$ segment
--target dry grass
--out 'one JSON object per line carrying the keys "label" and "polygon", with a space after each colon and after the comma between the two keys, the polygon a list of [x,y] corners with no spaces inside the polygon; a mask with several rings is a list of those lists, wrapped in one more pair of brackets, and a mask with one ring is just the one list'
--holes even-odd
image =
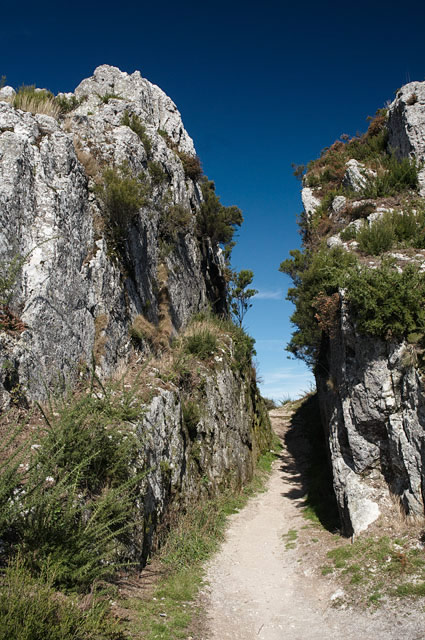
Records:
{"label": "dry grass", "polygon": [[101,175],[102,173],[101,168],[95,157],[90,153],[82,148],[81,142],[74,136],[74,146],[77,158],[83,166],[88,177],[90,177],[98,185],[101,181]]}
{"label": "dry grass", "polygon": [[23,92],[21,96],[19,91],[10,101],[15,108],[35,114],[44,114],[53,117],[57,119],[60,115],[61,109],[55,100],[54,96],[46,92],[31,93]]}
{"label": "dry grass", "polygon": [[100,360],[104,354],[107,341],[107,337],[105,333],[107,327],[109,323],[109,318],[107,314],[101,314],[95,318],[95,336],[93,348],[93,356],[96,364],[99,364]]}

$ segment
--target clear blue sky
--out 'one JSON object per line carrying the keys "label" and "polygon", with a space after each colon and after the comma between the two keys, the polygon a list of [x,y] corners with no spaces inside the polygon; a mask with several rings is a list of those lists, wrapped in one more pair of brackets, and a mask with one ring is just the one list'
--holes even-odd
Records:
{"label": "clear blue sky", "polygon": [[244,211],[245,223],[240,232],[233,260],[236,269],[249,268],[255,271],[255,286],[262,294],[246,317],[246,327],[256,339],[263,394],[276,398],[293,397],[309,387],[312,376],[302,364],[287,359],[284,347],[290,336],[290,304],[284,301],[289,280],[277,271],[280,263],[299,242],[295,219],[302,207],[299,195],[299,184],[292,175],[291,162],[302,163],[314,158],[343,133],[353,134],[367,128],[366,118],[394,97],[395,90],[409,80],[425,80],[425,2],[412,0],[407,4],[389,1],[347,3],[339,2],[239,2],[142,2],[49,3],[21,2],[3,5],[0,27],[0,75],[5,74],[9,85],[34,84],[56,92],[72,90],[99,65],[107,63],[129,72],[139,69],[143,76],[161,87],[175,101],[202,160],[205,173],[216,182],[217,191],[225,205],[237,204]]}

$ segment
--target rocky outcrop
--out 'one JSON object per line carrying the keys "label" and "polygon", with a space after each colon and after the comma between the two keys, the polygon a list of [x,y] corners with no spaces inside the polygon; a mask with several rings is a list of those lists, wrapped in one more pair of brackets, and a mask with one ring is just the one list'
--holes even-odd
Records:
{"label": "rocky outcrop", "polygon": [[389,342],[359,334],[347,307],[343,302],[338,328],[330,339],[324,341],[316,375],[323,420],[328,435],[335,490],[344,532],[348,535],[356,534],[367,528],[379,515],[391,506],[390,493],[399,498],[407,514],[424,514],[424,462],[425,394],[422,378],[416,366],[417,362],[414,348],[406,343]]}
{"label": "rocky outcrop", "polygon": [[[134,316],[143,313],[153,323],[159,322],[161,296],[166,298],[171,333],[185,325],[192,314],[211,304],[226,305],[221,251],[205,238],[200,242],[195,229],[195,220],[202,198],[199,183],[186,175],[180,155],[195,157],[193,142],[185,130],[176,106],[160,89],[141,77],[138,71],[131,75],[104,64],[65,98],[78,106],[63,119],[16,109],[10,104],[11,94],[5,87],[0,96],[0,259],[3,272],[8,276],[18,260],[22,269],[17,269],[9,309],[19,321],[20,331],[0,332],[0,380],[3,384],[3,402],[7,401],[9,391],[8,372],[13,371],[14,388],[19,388],[21,396],[30,399],[43,398],[47,387],[74,377],[80,363],[90,363],[94,354],[98,372],[108,376],[119,361],[126,361],[131,350],[129,333]],[[105,231],[105,204],[99,194],[105,170],[114,167],[138,179],[144,190],[143,203],[131,218],[125,237],[118,248]],[[177,212],[184,221],[164,234],[168,218]],[[122,124],[132,118],[142,125],[142,133],[134,127]]]}
{"label": "rocky outcrop", "polygon": [[146,407],[143,420],[138,427],[144,443],[143,463],[148,470],[144,488],[144,519],[149,525],[145,531],[144,546],[145,558],[150,553],[159,524],[171,520],[175,512],[202,500],[206,496],[216,494],[226,488],[239,489],[251,478],[259,453],[269,447],[271,433],[268,415],[254,383],[245,374],[241,374],[220,358],[202,379],[202,392],[196,399],[200,412],[196,425],[186,426],[182,411],[186,401],[180,389],[161,390]]}
{"label": "rocky outcrop", "polygon": [[[159,88],[142,78],[138,71],[130,75],[113,67],[101,66],[72,93],[59,96],[69,113],[58,118],[13,107],[15,91],[3,87],[0,100],[0,408],[23,407],[44,398],[58,386],[62,388],[91,373],[92,385],[99,382],[119,369],[128,383],[111,391],[117,403],[124,402],[125,389],[144,389],[131,397],[136,416],[125,426],[138,432],[138,449],[131,468],[143,472],[138,500],[144,523],[139,532],[144,560],[149,555],[159,526],[196,500],[228,487],[239,488],[251,477],[258,454],[269,445],[271,433],[268,417],[254,380],[250,360],[250,339],[229,322],[226,334],[224,318],[203,328],[217,345],[204,359],[185,349],[183,333],[196,313],[205,320],[213,310],[227,314],[226,266],[219,245],[200,229],[198,218],[203,200],[199,161],[176,106]],[[242,337],[239,347],[244,359],[236,357],[236,341]]]}
{"label": "rocky outcrop", "polygon": [[[365,289],[363,298],[358,290],[355,304],[350,309],[350,276],[343,278],[335,257],[334,274],[328,278],[324,277],[326,258],[318,262],[316,275],[321,284],[311,301],[305,289],[299,300],[297,322],[303,331],[309,305],[318,312],[313,316],[320,330],[305,339],[314,342],[314,366],[323,421],[328,442],[335,491],[344,533],[350,535],[363,531],[382,514],[399,504],[407,515],[424,515],[425,441],[425,398],[423,352],[425,344],[422,319],[423,305],[409,330],[407,315],[400,321],[396,331],[397,286],[388,289],[387,299],[374,306],[374,292]],[[398,90],[395,99],[387,109],[378,111],[366,134],[351,140],[337,141],[315,161],[310,163],[304,182],[315,186],[302,193],[306,216],[303,232],[307,251],[313,255],[325,245],[344,263],[342,250],[352,253],[354,273],[363,275],[366,283],[368,270],[380,269],[384,255],[389,269],[400,274],[417,272],[423,275],[425,266],[422,211],[425,192],[425,82],[412,82]],[[374,321],[383,309],[388,311],[385,329],[378,330],[370,324],[361,331],[358,312],[366,308],[369,320]],[[410,314],[409,302],[402,301],[398,307]],[[417,163],[395,163],[394,154],[399,160],[409,158]],[[302,288],[304,274],[300,272],[296,287]],[[320,205],[320,217],[310,218]],[[399,290],[407,290],[404,283]]]}
{"label": "rocky outcrop", "polygon": [[389,107],[388,118],[389,146],[396,152],[399,157],[411,157],[416,158],[420,168],[419,172],[420,194],[425,197],[425,168],[422,166],[425,160],[425,82],[411,82],[397,91],[396,98]]}

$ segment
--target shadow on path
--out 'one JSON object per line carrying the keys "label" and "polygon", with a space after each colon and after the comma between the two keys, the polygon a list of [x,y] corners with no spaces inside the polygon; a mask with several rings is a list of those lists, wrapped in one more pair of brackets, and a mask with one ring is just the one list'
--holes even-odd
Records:
{"label": "shadow on path", "polygon": [[293,486],[282,495],[296,502],[297,508],[305,510],[307,517],[313,521],[317,521],[330,531],[335,531],[339,526],[339,518],[337,506],[332,484],[332,475],[328,457],[325,435],[321,422],[317,394],[309,395],[291,411],[289,405],[285,411],[279,410],[271,414],[275,430],[282,440],[283,448],[280,458],[281,462],[280,470],[284,473],[286,482]]}

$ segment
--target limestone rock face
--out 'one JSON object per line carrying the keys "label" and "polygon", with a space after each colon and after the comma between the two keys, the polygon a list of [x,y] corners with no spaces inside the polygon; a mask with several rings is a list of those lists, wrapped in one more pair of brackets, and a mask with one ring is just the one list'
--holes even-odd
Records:
{"label": "limestone rock face", "polygon": [[[399,89],[396,98],[389,107],[388,118],[389,146],[401,157],[415,157],[420,166],[425,161],[425,82],[412,82]],[[420,194],[425,196],[425,169],[423,166],[419,172]]]}
{"label": "limestone rock face", "polygon": [[144,556],[148,555],[155,537],[156,524],[162,522],[174,500],[173,509],[181,508],[186,504],[202,501],[203,496],[216,494],[225,487],[239,488],[251,478],[259,451],[269,440],[271,431],[268,417],[254,384],[224,363],[217,365],[206,379],[202,398],[199,402],[200,418],[195,430],[189,433],[182,418],[183,397],[179,390],[163,390],[147,405],[143,421],[137,427],[143,436],[144,446],[143,458],[145,466],[148,470],[143,491],[144,513],[145,521],[153,523],[144,539]]}
{"label": "limestone rock face", "polygon": [[322,201],[314,194],[314,190],[309,187],[303,187],[301,194],[304,209],[308,217],[312,216]]}
{"label": "limestone rock face", "polygon": [[[0,377],[2,400],[6,402],[12,384],[29,400],[43,397],[48,386],[74,377],[79,363],[90,363],[93,355],[99,374],[109,375],[118,362],[126,360],[130,351],[130,327],[135,316],[142,313],[154,324],[161,318],[160,302],[165,300],[172,333],[185,325],[193,313],[206,308],[212,302],[225,309],[225,285],[221,252],[207,240],[200,241],[196,235],[195,219],[202,197],[199,184],[186,176],[178,151],[194,156],[193,142],[185,130],[176,106],[159,88],[142,78],[138,71],[130,75],[105,64],[94,71],[94,76],[83,81],[73,94],[64,95],[78,100],[78,107],[59,121],[47,115],[20,111],[7,102],[10,94],[5,86],[0,95],[0,260],[2,271],[9,273],[17,260],[19,264],[8,306],[20,323],[20,331],[0,332]],[[130,221],[124,244],[119,253],[105,231],[105,206],[98,192],[104,170],[113,166],[141,178],[147,193],[144,203]],[[184,214],[185,224],[172,233],[164,234],[164,221],[172,208]],[[145,141],[130,127],[122,124],[126,114],[137,117],[144,127]]]}
{"label": "limestone rock face", "polygon": [[424,493],[423,437],[425,425],[425,395],[422,382],[415,366],[415,356],[412,347],[405,343],[389,342],[358,334],[344,302],[338,329],[323,348],[316,376],[323,420],[328,433],[335,490],[344,531],[347,535],[356,534],[365,529],[390,505],[390,492],[398,497],[408,514],[424,514]]}
{"label": "limestone rock face", "polygon": [[361,163],[354,159],[350,159],[346,164],[346,172],[343,181],[343,186],[355,192],[361,192],[366,186],[369,177],[374,177],[376,176],[375,172],[367,168]]}

